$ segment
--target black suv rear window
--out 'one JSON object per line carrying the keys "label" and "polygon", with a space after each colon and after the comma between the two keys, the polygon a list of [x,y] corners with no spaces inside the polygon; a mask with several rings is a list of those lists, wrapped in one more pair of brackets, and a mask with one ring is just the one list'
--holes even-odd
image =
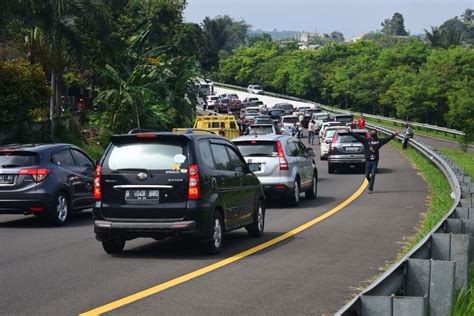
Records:
{"label": "black suv rear window", "polygon": [[0,168],[9,168],[24,167],[38,165],[40,160],[38,153],[19,151],[5,151],[0,153]]}
{"label": "black suv rear window", "polygon": [[[348,134],[339,134],[337,140],[338,143],[344,143],[359,142],[359,141],[355,139],[352,135]],[[364,133],[355,133],[363,137],[366,137],[366,134]]]}
{"label": "black suv rear window", "polygon": [[242,155],[242,156],[246,157],[269,156],[273,157],[278,155],[278,149],[275,141],[243,141],[239,142],[234,143],[238,148]]}
{"label": "black suv rear window", "polygon": [[118,144],[114,145],[109,154],[105,165],[112,170],[129,169],[165,170],[178,170],[181,168],[186,168],[188,162],[182,145],[178,143],[127,143],[123,144]]}

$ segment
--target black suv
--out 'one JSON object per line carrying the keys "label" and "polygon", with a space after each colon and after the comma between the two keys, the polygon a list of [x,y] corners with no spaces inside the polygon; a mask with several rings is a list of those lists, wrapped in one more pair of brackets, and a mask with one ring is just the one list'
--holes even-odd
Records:
{"label": "black suv", "polygon": [[89,156],[76,146],[68,144],[56,144],[52,145],[8,145],[0,148],[0,214],[33,214],[39,216],[43,215],[48,217],[54,225],[64,225],[69,218],[71,211],[79,211],[93,206],[93,185],[95,164]]}
{"label": "black suv", "polygon": [[[365,165],[365,158],[363,144],[356,139],[347,131],[341,130],[337,130],[332,139],[328,155],[328,173],[333,174],[339,167],[354,167],[362,169]],[[351,131],[363,137],[368,137],[368,131],[365,129],[354,129]]]}
{"label": "black suv", "polygon": [[222,248],[223,232],[245,227],[250,236],[260,237],[263,233],[265,210],[265,197],[259,180],[250,170],[237,148],[229,141],[222,137],[211,134],[142,133],[113,136],[110,144],[96,169],[94,214],[96,238],[101,242],[106,253],[117,253],[123,250],[126,240],[142,237],[151,237],[159,240],[169,236],[190,236],[200,238],[209,254],[217,254]]}

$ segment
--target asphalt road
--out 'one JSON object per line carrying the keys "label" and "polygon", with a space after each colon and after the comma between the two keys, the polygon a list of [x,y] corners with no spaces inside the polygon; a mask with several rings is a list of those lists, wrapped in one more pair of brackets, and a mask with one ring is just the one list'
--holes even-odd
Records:
{"label": "asphalt road", "polygon": [[[405,237],[412,234],[426,203],[427,188],[423,180],[400,153],[386,145],[382,150],[374,195],[365,194],[338,213],[284,242],[193,280],[113,311],[110,314],[173,315],[290,314],[332,314],[356,293],[354,289],[379,272],[378,268],[394,258]],[[330,210],[353,194],[363,182],[361,173],[349,172],[328,175],[326,163],[318,160],[319,182],[318,200],[312,201],[303,200],[299,208],[287,208],[282,201],[272,203],[267,210],[265,235],[259,239],[249,239],[244,229],[225,235],[223,252],[217,256],[203,255],[195,243],[174,239],[159,242],[146,239],[135,240],[127,243],[124,253],[116,256],[106,255],[94,237],[90,211],[81,213],[73,217],[69,226],[57,228],[48,226],[38,218],[17,216],[0,216],[1,255],[0,260],[0,315],[68,315],[79,314],[211,264],[278,236]]]}

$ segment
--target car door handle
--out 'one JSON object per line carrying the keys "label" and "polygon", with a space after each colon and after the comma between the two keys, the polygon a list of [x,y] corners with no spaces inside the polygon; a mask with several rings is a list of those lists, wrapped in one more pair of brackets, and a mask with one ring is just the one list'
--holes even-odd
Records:
{"label": "car door handle", "polygon": [[211,178],[211,187],[214,189],[218,188],[217,187],[217,182],[216,178]]}

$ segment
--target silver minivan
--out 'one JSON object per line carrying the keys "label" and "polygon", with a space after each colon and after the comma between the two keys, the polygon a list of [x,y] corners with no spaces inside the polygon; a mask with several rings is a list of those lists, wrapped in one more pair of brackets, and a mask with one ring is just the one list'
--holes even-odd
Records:
{"label": "silver minivan", "polygon": [[259,179],[265,192],[267,199],[283,197],[288,199],[291,205],[296,206],[300,204],[300,194],[304,191],[306,199],[315,199],[317,195],[317,190],[318,174],[315,162],[313,158],[315,154],[313,150],[307,148],[302,142],[297,139],[287,135],[250,135],[237,138],[233,140],[252,171]]}

